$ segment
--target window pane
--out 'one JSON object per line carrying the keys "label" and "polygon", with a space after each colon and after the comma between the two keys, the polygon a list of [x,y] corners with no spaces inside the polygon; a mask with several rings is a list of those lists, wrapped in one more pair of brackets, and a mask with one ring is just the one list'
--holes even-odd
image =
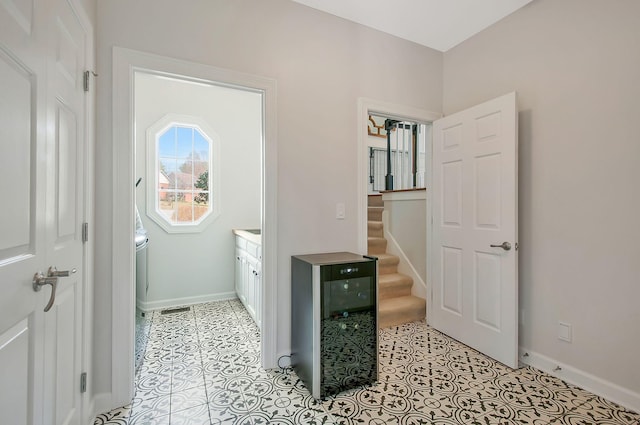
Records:
{"label": "window pane", "polygon": [[193,202],[193,193],[185,191],[178,191],[177,194],[176,206],[177,212],[177,223],[189,223],[193,222],[193,210],[192,206]]}
{"label": "window pane", "polygon": [[169,176],[176,171],[177,167],[176,159],[172,158],[159,158],[159,174],[158,178],[159,188],[164,180],[166,180],[167,187],[174,188],[176,186],[171,185]]}
{"label": "window pane", "polygon": [[163,133],[158,137],[158,150],[157,155],[161,157],[175,157],[176,153],[176,131],[175,127],[171,127]]}
{"label": "window pane", "polygon": [[171,223],[175,223],[175,191],[167,191],[165,198],[160,198],[159,201],[158,210],[161,214],[167,221]]}
{"label": "window pane", "polygon": [[177,127],[177,146],[176,157],[178,158],[191,159],[192,155],[193,141],[193,129],[186,127]]}
{"label": "window pane", "polygon": [[193,147],[194,153],[194,159],[205,160],[203,161],[208,161],[209,157],[209,152],[210,146],[208,141],[202,134],[198,129],[194,133],[194,143]]}

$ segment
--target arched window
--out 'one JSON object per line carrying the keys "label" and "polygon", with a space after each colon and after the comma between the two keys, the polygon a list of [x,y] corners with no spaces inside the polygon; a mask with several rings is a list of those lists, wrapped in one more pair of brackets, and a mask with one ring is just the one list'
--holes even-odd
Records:
{"label": "arched window", "polygon": [[147,130],[149,182],[154,182],[148,186],[147,214],[169,233],[199,232],[202,225],[216,217],[218,212],[216,166],[218,154],[214,154],[218,143],[217,136],[203,121],[193,117],[179,117],[170,115],[163,118]]}

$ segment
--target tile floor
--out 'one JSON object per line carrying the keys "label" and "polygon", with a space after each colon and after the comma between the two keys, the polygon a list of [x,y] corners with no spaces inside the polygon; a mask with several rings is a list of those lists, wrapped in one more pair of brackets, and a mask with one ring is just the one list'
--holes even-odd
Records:
{"label": "tile floor", "polygon": [[117,425],[306,424],[369,424],[373,425],[452,424],[492,425],[497,424],[640,425],[639,415],[581,389],[529,367],[511,370],[429,327],[423,321],[380,331],[380,376],[377,385],[350,390],[320,402],[312,398],[292,370],[264,370],[259,365],[259,331],[238,299],[197,305],[188,312],[163,315],[158,312],[149,315],[149,339],[137,379],[135,397],[131,405],[97,416],[95,425]]}

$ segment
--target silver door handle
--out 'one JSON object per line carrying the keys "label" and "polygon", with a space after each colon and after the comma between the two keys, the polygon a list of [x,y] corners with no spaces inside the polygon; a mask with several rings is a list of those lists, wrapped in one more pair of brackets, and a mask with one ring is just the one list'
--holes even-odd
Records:
{"label": "silver door handle", "polygon": [[511,249],[511,245],[510,243],[505,241],[501,244],[497,245],[491,244],[490,247],[495,247],[505,249],[503,250],[508,251]]}
{"label": "silver door handle", "polygon": [[69,274],[75,274],[77,271],[76,267],[69,271],[70,270],[63,271],[59,271],[53,266],[52,266],[48,268],[47,277],[67,277],[71,275]]}
{"label": "silver door handle", "polygon": [[34,291],[39,292],[44,285],[51,285],[51,295],[48,304],[44,307],[44,312],[48,312],[51,308],[55,300],[55,295],[58,281],[58,277],[53,276],[45,277],[42,272],[38,272],[34,274],[33,283],[33,287]]}

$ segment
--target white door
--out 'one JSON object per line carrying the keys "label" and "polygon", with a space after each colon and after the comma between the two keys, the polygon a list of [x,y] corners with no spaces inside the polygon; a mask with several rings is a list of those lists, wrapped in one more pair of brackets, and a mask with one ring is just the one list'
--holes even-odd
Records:
{"label": "white door", "polygon": [[517,113],[515,92],[435,121],[433,128],[433,186],[432,191],[433,219],[431,253],[432,297],[430,309],[430,324],[444,333],[513,368],[517,368],[518,338],[517,209]]}
{"label": "white door", "polygon": [[84,288],[82,225],[84,217],[84,177],[85,95],[83,83],[86,41],[87,37],[79,19],[66,0],[51,0],[52,9],[49,14],[47,109],[48,128],[47,141],[48,174],[47,183],[47,213],[48,221],[46,241],[47,251],[47,267],[52,266],[61,271],[68,271],[70,276],[59,278],[54,305],[45,316],[45,381],[49,386],[45,391],[45,417],[52,418],[51,423],[58,425],[80,424],[81,418],[81,394],[80,381],[82,362],[82,347]]}
{"label": "white door", "polygon": [[[79,379],[78,368],[81,363],[82,271],[83,256],[81,234],[83,203],[81,183],[84,179],[82,164],[83,147],[84,104],[56,85],[56,73],[69,72],[68,79],[76,78],[82,95],[82,56],[73,56],[78,52],[84,53],[83,37],[68,28],[69,3],[22,0],[0,0],[0,143],[0,192],[3,196],[3,205],[0,211],[0,354],[0,412],[14,424],[64,424],[79,423]],[[52,298],[54,277],[37,292],[33,288],[34,273],[41,272],[46,276],[49,266],[57,266],[59,270],[78,270],[71,278],[57,278],[55,298],[48,312],[43,311]]]}

